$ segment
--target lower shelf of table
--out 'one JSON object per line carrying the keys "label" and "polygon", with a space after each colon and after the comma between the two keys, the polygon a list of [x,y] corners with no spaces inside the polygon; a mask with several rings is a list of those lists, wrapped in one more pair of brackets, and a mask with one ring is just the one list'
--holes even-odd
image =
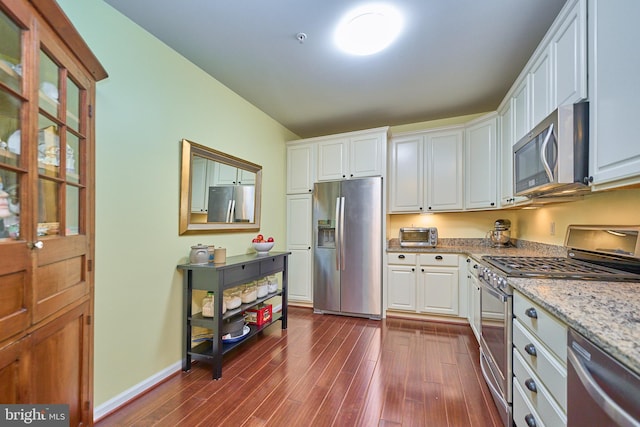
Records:
{"label": "lower shelf of table", "polygon": [[[266,324],[260,326],[252,325],[247,325],[250,329],[249,333],[241,340],[233,343],[223,343],[222,348],[222,355],[232,350],[245,342],[250,338],[254,336],[266,328],[272,325],[282,319],[282,312],[277,313],[273,313],[272,321]],[[191,348],[188,355],[206,358],[213,358],[213,348],[211,341],[205,341]]]}

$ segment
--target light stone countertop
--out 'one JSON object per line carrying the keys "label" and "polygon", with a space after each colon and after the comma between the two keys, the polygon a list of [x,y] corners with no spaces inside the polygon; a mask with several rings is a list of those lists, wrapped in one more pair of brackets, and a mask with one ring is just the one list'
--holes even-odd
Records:
{"label": "light stone countertop", "polygon": [[[509,282],[514,288],[540,305],[576,331],[580,333],[634,371],[640,375],[640,283],[568,280],[558,279],[508,278]],[[387,253],[457,253],[471,256],[478,260],[485,255],[542,256],[566,256],[566,248],[528,242],[516,242],[517,247],[505,248],[492,248],[485,244],[483,239],[439,239],[443,243],[435,248],[401,248],[396,238],[388,242]]]}

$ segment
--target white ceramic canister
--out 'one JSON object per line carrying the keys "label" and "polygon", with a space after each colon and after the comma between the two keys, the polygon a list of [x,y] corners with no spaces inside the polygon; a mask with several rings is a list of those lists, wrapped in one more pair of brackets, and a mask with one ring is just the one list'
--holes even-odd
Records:
{"label": "white ceramic canister", "polygon": [[207,264],[209,260],[209,253],[207,245],[198,244],[198,245],[191,246],[191,252],[190,250],[189,260],[191,264]]}

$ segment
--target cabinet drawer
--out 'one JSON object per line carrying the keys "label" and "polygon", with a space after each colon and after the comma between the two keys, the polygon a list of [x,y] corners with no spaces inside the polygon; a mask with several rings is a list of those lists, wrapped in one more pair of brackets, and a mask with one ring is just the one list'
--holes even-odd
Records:
{"label": "cabinet drawer", "polygon": [[[557,360],[544,346],[541,342],[528,331],[518,320],[514,320],[513,327],[514,360],[517,353],[543,383],[561,407],[566,411],[567,375],[566,368],[560,364]],[[527,350],[527,346],[532,346],[535,350],[536,356],[531,355]]]}
{"label": "cabinet drawer", "polygon": [[[513,386],[513,422],[518,427],[526,427],[529,425],[535,425],[539,427],[545,427],[545,425],[542,421],[540,416],[535,410],[532,405],[527,399],[524,391],[517,381],[514,381]],[[527,422],[532,418],[533,424]]]}
{"label": "cabinet drawer", "polygon": [[260,275],[269,275],[283,270],[284,266],[284,257],[268,257],[260,262]]}
{"label": "cabinet drawer", "polygon": [[417,254],[413,253],[387,253],[387,264],[406,265],[415,265],[417,258]]}
{"label": "cabinet drawer", "polygon": [[[561,322],[547,311],[518,292],[514,292],[513,305],[513,313],[531,332],[539,337],[556,355],[565,367],[566,365],[567,355],[567,328],[565,324]],[[531,317],[536,316],[537,318]]]}
{"label": "cabinet drawer", "polygon": [[420,254],[419,259],[419,265],[436,266],[458,266],[458,254]]}
{"label": "cabinet drawer", "polygon": [[255,279],[259,276],[260,272],[260,263],[251,263],[249,264],[240,264],[224,270],[223,274],[224,278],[223,282],[227,287],[231,285],[242,283]]}
{"label": "cabinet drawer", "polygon": [[513,359],[514,383],[518,383],[524,396],[535,410],[545,425],[554,426],[563,426],[567,424],[565,409],[560,408],[549,391],[546,388],[544,382],[535,375],[530,369],[520,355],[516,352]]}

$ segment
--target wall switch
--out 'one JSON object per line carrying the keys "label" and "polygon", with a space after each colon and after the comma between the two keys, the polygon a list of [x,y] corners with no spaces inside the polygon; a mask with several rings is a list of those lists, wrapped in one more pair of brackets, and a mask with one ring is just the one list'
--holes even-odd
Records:
{"label": "wall switch", "polygon": [[551,221],[550,224],[549,232],[551,236],[555,236],[555,222]]}

